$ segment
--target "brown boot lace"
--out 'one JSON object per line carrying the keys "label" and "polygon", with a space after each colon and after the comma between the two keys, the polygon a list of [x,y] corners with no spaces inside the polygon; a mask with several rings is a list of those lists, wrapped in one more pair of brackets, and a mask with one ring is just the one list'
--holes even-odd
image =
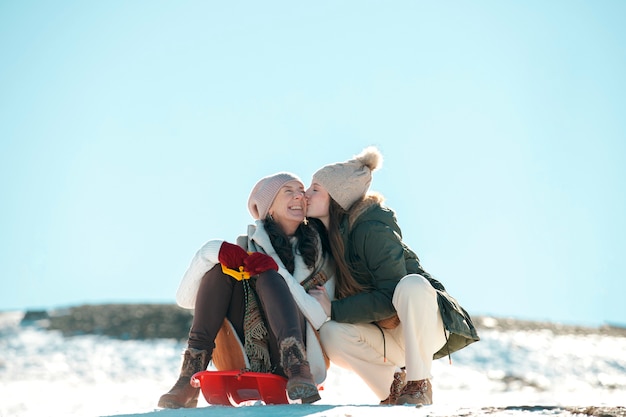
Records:
{"label": "brown boot lace", "polygon": [[201,350],[190,348],[185,351],[180,376],[170,391],[160,397],[158,407],[171,409],[184,408],[196,408],[199,395],[199,388],[195,388],[190,385],[191,378],[195,373],[206,369],[210,359],[206,350]]}
{"label": "brown boot lace", "polygon": [[283,369],[288,379],[287,386],[287,392],[290,399],[295,400],[300,399],[302,403],[311,403],[321,399],[313,377],[311,373],[309,363],[305,358],[304,350],[301,344],[294,338],[286,338],[281,344],[281,356]]}
{"label": "brown boot lace", "polygon": [[408,381],[397,400],[396,401],[396,405],[410,404],[421,405],[432,405],[432,387],[430,382],[427,378],[422,380],[414,381]]}
{"label": "brown boot lace", "polygon": [[390,387],[390,392],[388,397],[380,402],[380,405],[395,405],[398,398],[401,394],[401,392],[405,384],[406,374],[405,370],[403,370],[394,373],[394,378]]}

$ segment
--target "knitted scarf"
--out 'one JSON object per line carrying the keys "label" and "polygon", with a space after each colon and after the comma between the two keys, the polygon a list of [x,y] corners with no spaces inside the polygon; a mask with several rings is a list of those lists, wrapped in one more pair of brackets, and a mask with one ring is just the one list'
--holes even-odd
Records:
{"label": "knitted scarf", "polygon": [[[245,340],[244,347],[250,363],[250,370],[254,372],[271,372],[272,368],[270,360],[269,347],[269,334],[264,316],[255,290],[256,276],[243,281],[245,297],[244,336]],[[309,275],[301,284],[307,292],[314,287],[323,285],[328,281],[329,277],[324,271],[324,267],[326,266],[327,258],[325,258],[323,263],[320,263],[314,272]]]}
{"label": "knitted scarf", "polygon": [[271,372],[271,367],[269,349],[269,334],[257,296],[255,289],[256,277],[252,277],[248,280],[243,280],[243,284],[245,295],[244,335],[244,347],[250,363],[250,370],[254,372]]}
{"label": "knitted scarf", "polygon": [[329,277],[325,271],[327,267],[328,261],[328,257],[324,257],[323,262],[319,263],[315,271],[312,273],[305,279],[301,283],[302,287],[306,290],[307,294],[310,289],[318,286],[322,286],[328,281]]}

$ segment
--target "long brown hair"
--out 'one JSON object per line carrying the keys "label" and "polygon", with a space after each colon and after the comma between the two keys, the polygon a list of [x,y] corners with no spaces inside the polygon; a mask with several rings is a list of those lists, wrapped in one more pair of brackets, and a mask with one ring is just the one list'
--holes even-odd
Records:
{"label": "long brown hair", "polygon": [[344,254],[345,250],[343,239],[340,229],[342,219],[347,215],[347,211],[345,210],[331,197],[329,207],[329,216],[328,237],[330,245],[330,250],[336,265],[336,276],[335,297],[339,299],[348,297],[364,291],[365,287],[355,280],[349,266],[346,262]]}
{"label": "long brown hair", "polygon": [[[264,220],[264,225],[273,247],[288,271],[293,274],[295,267],[295,255],[289,237],[272,217],[269,214]],[[296,230],[294,235],[297,239],[297,243],[296,252],[301,255],[306,265],[311,269],[315,268],[318,255],[318,235],[316,230],[302,223],[301,223]]]}

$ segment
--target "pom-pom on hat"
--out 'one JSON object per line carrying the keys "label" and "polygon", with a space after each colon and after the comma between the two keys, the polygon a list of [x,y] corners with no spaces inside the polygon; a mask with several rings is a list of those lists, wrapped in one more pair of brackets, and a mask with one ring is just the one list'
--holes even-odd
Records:
{"label": "pom-pom on hat", "polygon": [[248,207],[251,214],[254,219],[265,219],[272,204],[282,186],[288,182],[296,180],[303,184],[300,178],[294,174],[287,172],[279,172],[265,177],[258,181],[252,190],[248,202]]}
{"label": "pom-pom on hat", "polygon": [[371,146],[366,148],[358,155],[353,159],[346,162],[330,164],[323,167],[316,172],[313,176],[313,182],[319,183],[327,190],[330,195],[343,209],[348,210],[354,203],[365,195],[369,188],[372,178],[372,171],[382,167],[383,156],[376,147]]}

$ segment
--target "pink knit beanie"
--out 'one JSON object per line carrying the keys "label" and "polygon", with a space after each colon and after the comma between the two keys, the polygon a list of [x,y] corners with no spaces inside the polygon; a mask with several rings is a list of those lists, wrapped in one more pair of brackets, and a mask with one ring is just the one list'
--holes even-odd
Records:
{"label": "pink knit beanie", "polygon": [[299,177],[294,174],[286,172],[279,172],[263,178],[257,182],[250,194],[248,202],[248,207],[251,214],[254,219],[265,219],[272,204],[282,186],[288,182],[296,180],[303,184]]}
{"label": "pink knit beanie", "polygon": [[331,164],[325,166],[318,170],[313,176],[313,181],[322,185],[330,195],[343,209],[348,210],[354,203],[365,195],[369,188],[372,178],[372,172],[382,166],[382,155],[376,147],[371,146],[366,148],[358,155],[353,159],[346,162]]}

